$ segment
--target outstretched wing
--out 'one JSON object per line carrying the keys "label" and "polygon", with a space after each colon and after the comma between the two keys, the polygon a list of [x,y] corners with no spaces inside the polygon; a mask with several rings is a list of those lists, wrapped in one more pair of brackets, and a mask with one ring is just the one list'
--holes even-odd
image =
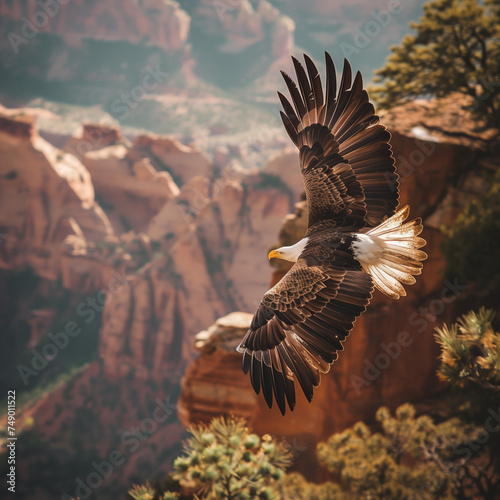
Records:
{"label": "outstretched wing", "polygon": [[309,211],[309,227],[322,220],[336,220],[338,226],[371,227],[375,226],[394,213],[399,199],[398,180],[389,143],[390,135],[386,128],[378,123],[379,119],[363,87],[361,74],[357,72],[353,82],[351,67],[345,59],[340,86],[337,94],[336,71],[330,55],[325,52],[326,68],[326,88],[323,94],[322,83],[316,66],[308,56],[304,55],[307,72],[297,59],[292,57],[297,77],[298,87],[286,73],[282,73],[290,94],[292,104],[284,95],[278,92],[284,111],[280,112],[284,126],[293,142],[298,146]]}
{"label": "outstretched wing", "polygon": [[320,375],[329,371],[331,364],[337,359],[337,351],[343,349],[342,343],[351,331],[355,320],[365,309],[370,300],[373,287],[370,276],[361,270],[349,269],[333,265],[308,266],[304,259],[299,259],[281,281],[265,294],[256,312],[249,329],[238,349],[243,355],[242,365],[245,373],[249,372],[253,387],[257,394],[262,390],[267,404],[272,408],[273,394],[281,413],[285,414],[286,400],[292,411],[295,405],[294,378],[298,381],[307,399],[311,401],[314,387],[320,385]]}

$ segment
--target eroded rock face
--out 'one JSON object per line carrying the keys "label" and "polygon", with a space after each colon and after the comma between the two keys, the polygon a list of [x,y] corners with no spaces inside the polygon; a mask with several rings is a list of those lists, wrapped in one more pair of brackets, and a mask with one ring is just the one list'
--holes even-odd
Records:
{"label": "eroded rock face", "polygon": [[165,204],[162,208],[151,220],[148,226],[147,233],[151,239],[168,247],[169,241],[171,245],[173,237],[178,237],[187,230],[191,228],[198,212],[202,208],[209,202],[210,181],[207,177],[197,176],[191,179],[180,188],[179,196]]}
{"label": "eroded rock face", "polygon": [[108,373],[122,375],[132,370],[144,376],[159,377],[178,372],[194,358],[193,339],[195,334],[224,314],[236,308],[255,309],[266,286],[268,266],[266,255],[268,242],[278,229],[290,203],[288,194],[275,190],[259,189],[258,179],[248,175],[245,182],[228,181],[210,190],[206,180],[199,178],[183,186],[179,198],[168,203],[151,224],[150,231],[164,251],[138,274],[127,289],[116,295],[105,307],[101,334],[100,353]]}
{"label": "eroded rock face", "polygon": [[474,101],[472,97],[457,93],[453,93],[448,96],[434,101],[416,100],[379,112],[382,121],[392,131],[397,131],[402,134],[416,139],[447,144],[460,145],[475,150],[481,150],[488,146],[491,140],[497,137],[498,131],[494,129],[487,129],[484,123],[464,109],[465,107],[474,108]]}
{"label": "eroded rock face", "polygon": [[[122,137],[120,130],[115,127],[88,124],[83,127],[81,136],[72,138],[64,148],[80,157],[90,173],[98,198],[111,221],[115,230],[119,233],[128,231],[145,232],[152,218],[154,227],[158,225],[157,215],[161,213],[166,215],[159,218],[165,228],[165,218],[172,219],[177,204],[181,202],[179,186],[198,176],[209,180],[213,167],[207,156],[195,147],[187,146],[168,136],[138,135],[132,144]],[[179,221],[178,213],[171,222]],[[164,234],[176,232],[169,228]],[[152,230],[158,234],[159,228]],[[178,230],[179,224],[174,224]]]}
{"label": "eroded rock face", "polygon": [[29,34],[35,32],[60,36],[69,46],[81,46],[85,39],[93,39],[111,41],[120,41],[125,40],[132,43],[147,43],[169,51],[180,50],[186,42],[189,33],[190,19],[189,15],[179,7],[177,2],[169,0],[148,0],[141,2],[130,0],[119,2],[112,1],[94,3],[90,6],[82,2],[53,2],[48,5],[48,13],[34,0],[23,2],[13,2],[2,0],[0,4],[0,16],[8,22],[3,23],[2,38],[4,44],[9,41],[9,49],[22,49],[25,43],[12,36],[8,39],[7,34],[12,33],[29,41]]}
{"label": "eroded rock face", "polygon": [[247,331],[250,325],[253,315],[248,313],[239,312],[233,312],[219,319],[206,330],[199,332],[194,339],[194,344],[195,348],[201,351],[210,353],[216,350],[229,351],[227,352],[234,353],[240,342],[242,337]]}
{"label": "eroded rock face", "polygon": [[182,391],[178,408],[180,420],[187,426],[198,420],[206,421],[221,414],[232,415],[249,420],[253,419],[258,406],[257,398],[241,369],[241,357],[235,350],[249,326],[253,315],[243,312],[233,312],[228,315],[220,318],[206,330],[198,333],[194,339],[194,346],[203,353],[194,362],[189,365],[182,382]]}
{"label": "eroded rock face", "polygon": [[72,154],[82,160],[87,153],[105,148],[109,146],[121,144],[125,146],[129,146],[128,141],[123,137],[119,128],[117,127],[93,124],[84,124],[81,131],[81,135],[76,135],[70,138],[63,147],[64,151]]}
{"label": "eroded rock face", "polygon": [[145,231],[149,220],[169,201],[177,197],[180,190],[167,171],[158,171],[152,166],[148,157],[144,157],[134,162],[128,156],[129,151],[124,145],[113,145],[108,147],[87,153],[84,157],[83,162],[91,174],[95,188],[101,202],[113,222],[113,226],[119,231],[134,230],[138,232]]}
{"label": "eroded rock face", "polygon": [[[258,174],[221,175],[215,182],[210,179],[212,168],[204,153],[165,137],[139,136],[131,147],[117,130],[86,125],[82,136],[71,141],[73,149],[97,134],[107,139],[83,155],[83,164],[73,155],[56,149],[38,136],[32,118],[4,118],[0,139],[2,158],[2,217],[2,265],[7,269],[24,269],[28,264],[42,277],[54,280],[61,278],[64,287],[81,292],[93,292],[106,288],[117,272],[126,285],[108,297],[103,319],[100,348],[107,373],[124,375],[132,370],[144,377],[178,373],[194,356],[191,337],[205,326],[235,308],[254,310],[266,287],[268,267],[266,251],[290,206],[290,192],[265,184]],[[95,201],[94,189],[109,218]],[[173,176],[181,179],[181,190],[174,181]]]}
{"label": "eroded rock face", "polygon": [[5,269],[22,270],[29,266],[41,277],[53,280],[70,271],[61,268],[67,249],[62,245],[67,236],[95,240],[103,239],[114,234],[110,222],[96,201],[90,174],[77,158],[54,147],[38,135],[31,117],[5,117],[0,117],[0,154],[2,158],[0,165],[0,234],[0,266]]}
{"label": "eroded rock face", "polygon": [[[135,0],[96,2],[49,0],[43,3],[33,0],[18,2],[0,0],[0,65],[2,69],[2,88],[8,96],[13,94],[20,85],[30,93],[59,101],[61,95],[63,101],[75,104],[107,106],[108,115],[116,121],[126,118],[146,93],[157,93],[163,91],[170,76],[181,69],[190,59],[188,40],[191,17],[174,0]],[[62,141],[67,131],[63,125],[55,125],[45,132],[49,140]]]}
{"label": "eroded rock face", "polygon": [[[29,411],[36,421],[45,422],[41,434],[68,451],[72,429],[83,431],[89,442],[78,442],[85,451],[95,446],[102,458],[116,446],[116,427],[125,432],[152,416],[142,410],[154,407],[157,396],[176,398],[181,376],[187,365],[178,417],[187,425],[225,412],[247,417],[256,432],[283,435],[298,448],[297,466],[311,478],[315,476],[314,450],[316,442],[360,419],[370,420],[376,408],[385,403],[391,407],[432,394],[439,388],[434,377],[437,351],[432,335],[434,326],[453,319],[466,292],[460,282],[443,280],[439,225],[454,219],[457,201],[465,191],[476,197],[483,189],[469,166],[484,161],[481,150],[441,138],[426,137],[394,118],[386,120],[394,136],[394,155],[406,171],[401,184],[401,198],[412,205],[412,216],[423,216],[429,257],[416,285],[408,288],[408,296],[395,302],[376,293],[367,313],[361,317],[330,373],[325,375],[311,405],[298,393],[296,410],[283,418],[276,408],[269,410],[262,397],[254,394],[248,377],[241,372],[241,355],[233,351],[270,280],[267,253],[273,242],[279,246],[299,240],[305,232],[307,216],[305,202],[297,202],[294,214],[290,215],[299,185],[286,184],[288,157],[272,172],[281,182],[255,174],[233,173],[227,168],[214,180],[212,167],[202,152],[167,138],[142,136],[131,146],[110,129],[106,142],[83,155],[83,163],[39,138],[30,119],[8,117],[0,120],[1,179],[0,184],[0,234],[0,267],[17,270],[29,265],[41,276],[53,280],[62,275],[63,286],[77,291],[102,289],[118,273],[122,286],[107,297],[99,339],[99,361],[84,369],[71,386],[57,390]],[[181,429],[178,423],[168,420],[168,425],[158,427],[120,471],[120,480],[128,487],[128,477],[146,462],[148,470],[159,470],[166,458],[160,451],[169,449],[169,457],[178,455]],[[128,231],[111,216],[109,221],[95,200],[93,178],[96,192],[108,196],[143,234]],[[41,310],[31,319],[38,335],[52,312]],[[270,281],[273,285],[287,270],[280,263]],[[249,313],[227,314],[237,310]]]}
{"label": "eroded rock face", "polygon": [[[2,265],[13,271],[29,264],[41,276],[53,281],[60,277],[64,289],[91,294],[108,289],[99,337],[99,361],[83,369],[68,387],[57,389],[23,414],[40,422],[40,436],[65,453],[76,441],[83,451],[98,450],[100,458],[116,447],[116,426],[124,432],[151,417],[143,408],[153,408],[157,397],[177,399],[181,375],[197,354],[192,342],[196,333],[236,308],[253,309],[267,287],[269,267],[266,253],[292,203],[290,192],[254,173],[225,171],[213,180],[212,166],[203,153],[168,138],[141,136],[131,146],[116,129],[103,129],[89,125],[70,144],[72,150],[102,133],[103,141],[82,154],[82,162],[69,152],[58,150],[39,137],[31,119],[6,117],[0,136],[2,160],[0,190],[1,228],[9,237],[0,242]],[[160,421],[154,435],[139,443],[139,452],[133,456],[110,487],[130,487],[129,477],[148,461],[150,470],[164,470],[170,465],[164,457],[178,456],[181,428],[175,416],[164,426]],[[237,409],[250,419],[258,401],[240,370],[240,360],[229,341],[219,361],[210,357],[212,375],[226,363],[223,356],[228,355],[233,375],[239,374],[239,386],[222,371],[217,375],[228,382],[227,412]],[[52,311],[39,310],[31,318],[33,346],[43,336]],[[233,328],[234,315],[216,323],[226,333]],[[242,313],[238,335],[244,331],[249,314]],[[88,440],[75,440],[74,428],[86,433]],[[208,400],[219,397],[217,392],[207,392]],[[130,451],[121,442],[119,450]],[[119,221],[118,214],[130,222]],[[133,224],[137,230],[127,231]]]}
{"label": "eroded rock face", "polygon": [[210,177],[213,170],[212,166],[206,154],[194,147],[184,145],[175,139],[166,136],[144,135],[138,135],[135,140],[132,148],[128,153],[128,158],[134,162],[145,157],[156,160],[160,167],[168,170],[179,185],[185,184],[188,180],[196,176]]}
{"label": "eroded rock face", "polygon": [[195,234],[192,230],[178,239],[170,249],[168,256],[159,258],[148,264],[129,286],[114,296],[112,301],[107,302],[103,314],[103,324],[100,336],[99,350],[106,372],[112,376],[122,376],[134,372],[143,378],[171,376],[180,371],[187,361],[193,358],[192,335],[200,330],[206,320],[210,323],[225,312],[227,307],[218,295],[208,272],[203,251]]}
{"label": "eroded rock face", "polygon": [[288,147],[270,157],[263,169],[263,172],[276,176],[282,180],[285,185],[289,188],[293,196],[294,201],[299,201],[304,191],[304,186],[302,176],[300,169],[299,156],[298,156],[296,147]]}
{"label": "eroded rock face", "polygon": [[[177,417],[178,380],[163,380],[161,384],[131,377],[125,381],[119,378],[111,379],[105,376],[97,360],[88,366],[72,380],[71,385],[61,385],[50,393],[50,397],[41,398],[35,405],[24,407],[23,418],[19,420],[20,432],[29,417],[33,417],[36,423],[37,436],[45,446],[41,446],[39,452],[30,454],[19,465],[19,473],[31,479],[20,485],[18,493],[25,498],[32,496],[34,487],[38,489],[34,479],[33,468],[42,468],[48,459],[56,467],[66,470],[70,458],[75,452],[84,454],[90,461],[82,461],[80,478],[84,483],[89,472],[87,465],[104,463],[97,493],[106,498],[122,498],[124,492],[128,490],[134,476],[144,468],[157,471],[159,476],[166,475],[171,469],[173,460],[181,453],[180,437],[184,429]],[[58,496],[76,497],[88,491],[77,483],[73,474],[54,476],[52,485]],[[118,460],[108,475],[105,461],[109,460],[110,452]],[[52,496],[42,486],[35,496],[41,499],[48,499]]]}
{"label": "eroded rock face", "polygon": [[212,201],[200,211],[197,221],[197,233],[208,257],[216,282],[220,283],[219,288],[226,297],[233,309],[246,310],[255,310],[262,294],[266,289],[266,284],[261,278],[268,273],[269,265],[266,257],[273,232],[280,226],[284,215],[289,211],[290,201],[288,194],[275,188],[259,189],[259,177],[248,176],[240,182],[230,181],[220,186]]}

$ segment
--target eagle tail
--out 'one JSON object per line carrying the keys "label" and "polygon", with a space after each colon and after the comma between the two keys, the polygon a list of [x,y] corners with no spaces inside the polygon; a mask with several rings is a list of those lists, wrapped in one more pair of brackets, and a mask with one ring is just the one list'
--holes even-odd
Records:
{"label": "eagle tail", "polygon": [[427,259],[427,254],[418,249],[426,245],[426,241],[418,236],[423,229],[422,222],[420,218],[404,223],[409,214],[409,206],[405,206],[388,219],[366,233],[356,235],[352,247],[355,257],[360,263],[365,272],[371,275],[375,287],[383,293],[395,299],[407,294],[402,284],[410,285],[415,283],[414,275],[420,275],[423,265],[421,261]]}

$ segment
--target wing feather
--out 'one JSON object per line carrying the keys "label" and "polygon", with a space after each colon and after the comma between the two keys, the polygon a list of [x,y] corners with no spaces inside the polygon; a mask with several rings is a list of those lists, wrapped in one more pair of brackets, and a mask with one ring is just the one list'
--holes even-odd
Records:
{"label": "wing feather", "polygon": [[315,104],[314,101],[311,87],[308,78],[304,69],[300,62],[296,58],[292,56],[292,60],[296,73],[300,91],[302,96],[302,101],[305,105],[306,113],[302,118],[303,121],[307,119],[307,125],[311,124],[312,122],[309,112],[314,109]]}
{"label": "wing feather", "polygon": [[265,294],[256,312],[250,328],[238,348],[243,354],[242,367],[246,374],[249,370],[253,389],[258,393],[262,390],[267,404],[271,408],[274,400],[283,415],[287,401],[291,411],[295,404],[294,380],[298,382],[306,398],[310,401],[313,396],[313,389],[320,384],[321,374],[329,371],[331,365],[337,358],[337,352],[343,349],[342,342],[347,338],[356,318],[364,311],[371,298],[373,286],[370,276],[361,270],[346,270],[329,266],[308,266],[303,260],[299,260],[278,284]]}
{"label": "wing feather", "polygon": [[[335,220],[339,227],[374,227],[395,212],[399,197],[399,184],[389,143],[390,135],[386,128],[379,124],[379,120],[363,86],[363,79],[358,71],[353,79],[351,65],[345,60],[339,87],[337,93],[337,79],[334,63],[329,54],[325,52],[326,72],[326,84],[324,92],[318,70],[311,58],[304,54],[306,70],[296,58],[292,57],[298,84],[294,83],[290,76],[282,72],[294,107],[282,94],[278,94],[284,111],[281,115],[286,131],[298,148],[309,211],[309,228],[325,220]],[[343,170],[343,175],[339,175],[339,170]]]}
{"label": "wing feather", "polygon": [[315,65],[308,55],[304,54],[304,58],[306,63],[307,70],[312,89],[313,103],[314,101],[313,111],[314,111],[312,119],[315,122],[319,122],[319,117],[323,107],[323,92],[322,85],[319,73]]}

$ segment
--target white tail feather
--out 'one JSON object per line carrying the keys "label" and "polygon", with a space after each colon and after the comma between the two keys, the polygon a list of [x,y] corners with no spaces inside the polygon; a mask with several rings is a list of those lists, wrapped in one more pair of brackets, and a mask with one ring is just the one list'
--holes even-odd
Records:
{"label": "white tail feather", "polygon": [[414,275],[420,274],[423,266],[422,261],[427,258],[427,254],[419,249],[425,245],[426,241],[418,236],[423,228],[420,218],[404,223],[409,214],[409,207],[405,206],[381,224],[364,234],[357,234],[352,246],[355,258],[359,261],[363,269],[372,276],[375,287],[385,294],[395,299],[407,294],[402,284],[409,285],[415,283]]}

